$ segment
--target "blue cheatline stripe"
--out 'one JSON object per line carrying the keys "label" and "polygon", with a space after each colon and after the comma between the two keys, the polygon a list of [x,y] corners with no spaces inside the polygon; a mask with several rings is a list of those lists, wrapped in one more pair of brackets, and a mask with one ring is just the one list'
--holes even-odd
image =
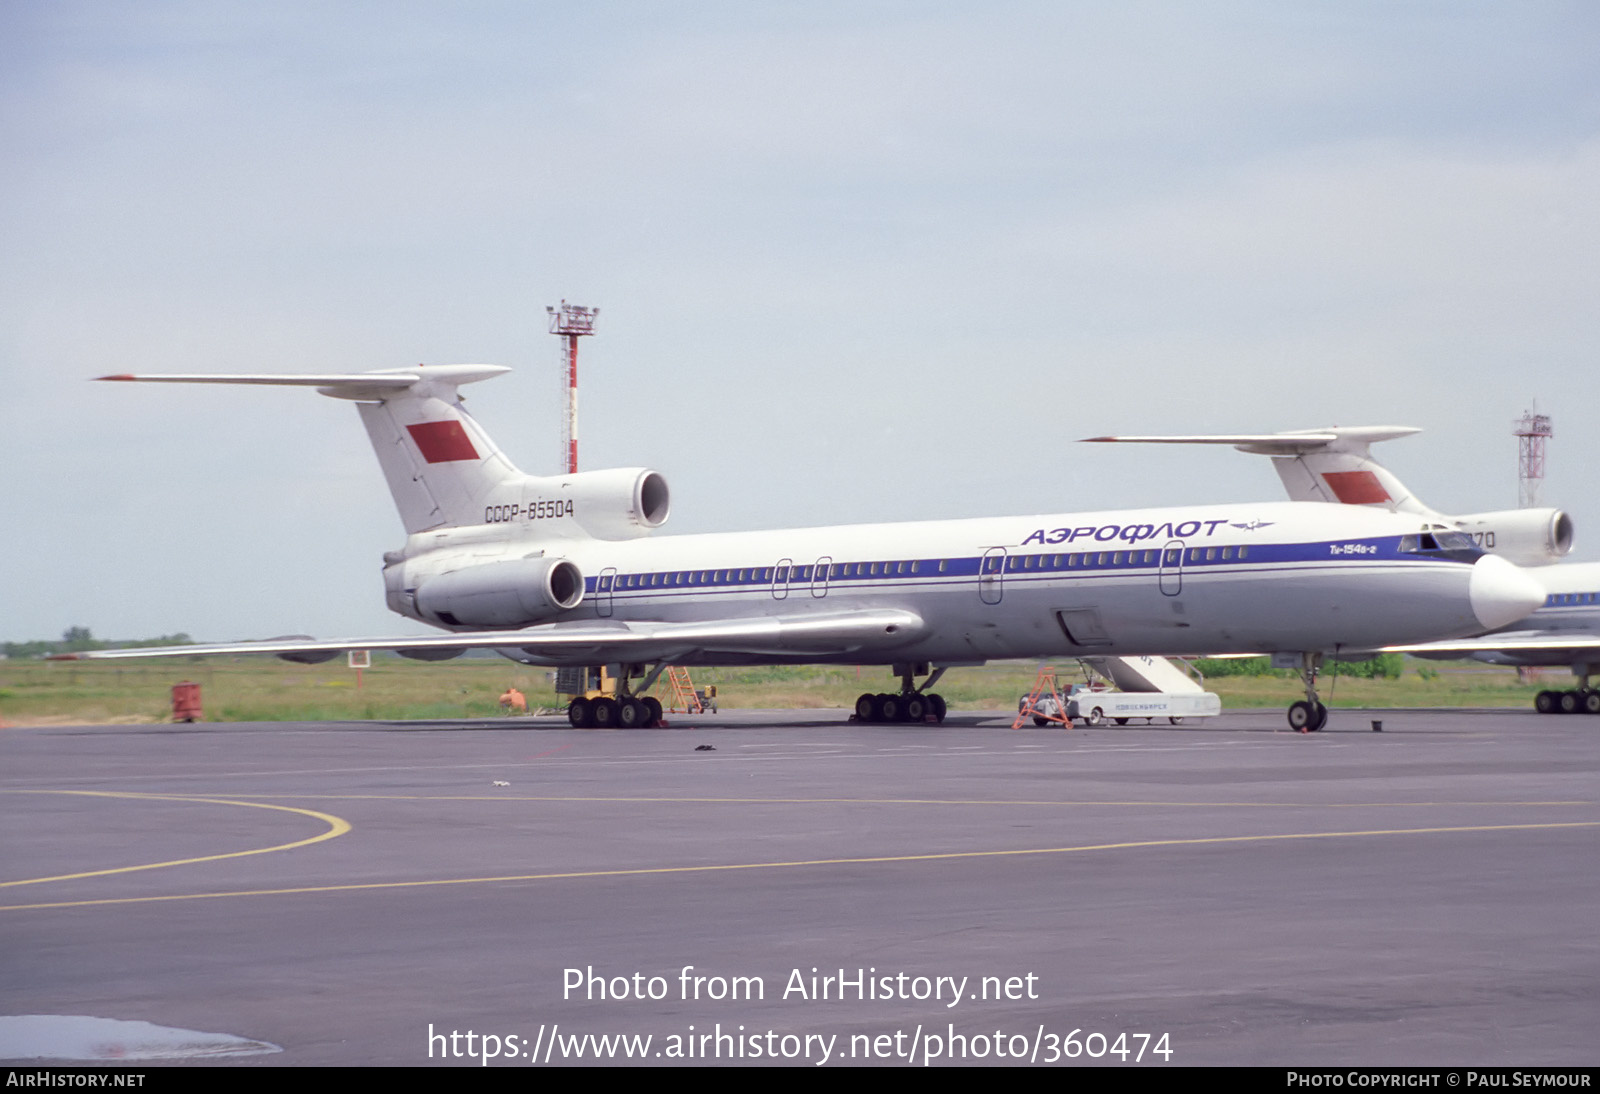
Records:
{"label": "blue cheatline stripe", "polygon": [[1550,608],[1581,608],[1593,605],[1600,601],[1600,592],[1574,592],[1548,594],[1543,607]]}
{"label": "blue cheatline stripe", "polygon": [[[1036,575],[1103,576],[1125,572],[1176,572],[1180,565],[1164,547],[1111,548],[1103,550],[1067,552],[1037,551],[966,557],[831,563],[826,581],[827,587],[863,587],[907,581],[932,587],[988,573],[1017,579]],[[1181,570],[1187,572],[1227,566],[1232,572],[1259,573],[1274,565],[1314,562],[1420,562],[1471,565],[1470,561],[1399,550],[1400,536],[1361,540],[1342,540],[1292,544],[1268,543],[1182,548]],[[771,589],[777,565],[624,573],[607,578],[611,586],[602,590],[600,577],[585,578],[586,593],[608,592],[621,597],[666,593]],[[789,594],[808,591],[815,583],[815,564],[790,565]]]}

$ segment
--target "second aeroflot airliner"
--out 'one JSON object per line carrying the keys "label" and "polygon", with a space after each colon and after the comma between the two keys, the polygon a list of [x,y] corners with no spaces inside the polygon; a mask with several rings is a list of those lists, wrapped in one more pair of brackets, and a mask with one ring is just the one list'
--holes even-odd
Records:
{"label": "second aeroflot airliner", "polygon": [[386,649],[423,660],[489,647],[518,662],[543,665],[618,664],[623,687],[617,699],[573,700],[568,713],[573,725],[650,725],[660,710],[641,694],[667,664],[831,663],[892,666],[900,693],[861,696],[856,713],[870,721],[941,719],[946,704],[928,689],[948,667],[996,659],[1235,652],[1298,654],[1307,694],[1288,711],[1294,729],[1318,729],[1328,716],[1314,688],[1323,655],[1474,634],[1512,622],[1541,605],[1545,592],[1512,564],[1479,551],[1466,536],[1419,537],[1424,521],[1413,515],[1338,505],[1265,503],[652,537],[670,509],[667,482],[658,472],[634,468],[541,477],[520,473],[465,410],[457,388],[510,371],[494,365],[449,365],[338,375],[120,375],[107,380],[307,386],[357,404],[409,537],[403,548],[383,556],[388,605],[397,613],[445,630],[441,636],[274,641],[88,653],[81,658],[269,652],[295,660],[325,659],[351,649]]}

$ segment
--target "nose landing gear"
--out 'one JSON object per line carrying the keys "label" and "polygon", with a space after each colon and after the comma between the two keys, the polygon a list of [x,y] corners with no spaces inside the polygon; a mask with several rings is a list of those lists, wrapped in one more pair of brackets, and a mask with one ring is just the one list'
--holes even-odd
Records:
{"label": "nose landing gear", "polygon": [[1323,659],[1322,653],[1307,652],[1302,655],[1300,672],[1305,685],[1306,699],[1292,704],[1288,707],[1287,717],[1290,728],[1296,732],[1307,733],[1321,730],[1327,722],[1328,714],[1327,707],[1317,698],[1316,681]]}

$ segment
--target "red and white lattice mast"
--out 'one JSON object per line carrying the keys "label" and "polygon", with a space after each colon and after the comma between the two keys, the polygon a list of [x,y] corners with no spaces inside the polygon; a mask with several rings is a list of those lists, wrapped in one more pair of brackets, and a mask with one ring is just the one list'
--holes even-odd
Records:
{"label": "red and white lattice mast", "polygon": [[1546,443],[1553,434],[1550,416],[1538,414],[1536,405],[1515,424],[1514,435],[1519,438],[1520,450],[1519,473],[1519,508],[1536,508],[1540,501],[1540,492],[1545,471],[1545,453]]}
{"label": "red and white lattice mast", "polygon": [[546,307],[550,317],[549,332],[562,338],[562,372],[566,395],[562,431],[562,459],[568,474],[577,472],[578,400],[577,360],[579,338],[594,333],[594,325],[599,309],[570,305],[564,299],[558,308]]}

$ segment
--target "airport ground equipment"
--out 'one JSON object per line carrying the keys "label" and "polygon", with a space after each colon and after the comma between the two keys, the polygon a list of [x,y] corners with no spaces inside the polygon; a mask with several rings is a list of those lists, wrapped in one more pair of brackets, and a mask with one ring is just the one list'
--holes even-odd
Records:
{"label": "airport ground equipment", "polygon": [[[1163,717],[1175,726],[1190,718],[1213,717],[1221,713],[1220,697],[1204,690],[1202,677],[1190,667],[1193,677],[1169,659],[1152,657],[1097,657],[1080,659],[1085,671],[1084,683],[1070,685],[1058,699],[1046,694],[1036,700],[1035,724],[1044,725],[1060,709],[1069,720],[1097,727],[1111,721],[1122,726],[1137,717],[1152,723]],[[1025,696],[1019,703],[1019,725],[1023,715],[1021,711],[1030,699]],[[1116,690],[1106,687],[1105,679],[1116,683]]]}
{"label": "airport ground equipment", "polygon": [[1163,717],[1172,725],[1182,724],[1186,719],[1214,717],[1221,713],[1220,697],[1213,693],[1201,691],[1176,693],[1148,692],[1093,691],[1075,684],[1066,698],[1067,716],[1091,726],[1104,725],[1108,720],[1122,726],[1137,717],[1152,723]]}
{"label": "airport ground equipment", "polygon": [[671,666],[667,670],[669,685],[672,695],[672,704],[668,708],[669,713],[687,713],[691,714],[718,713],[716,700],[717,690],[716,685],[709,685],[704,689],[696,689],[687,668]]}
{"label": "airport ground equipment", "polygon": [[1063,697],[1063,691],[1058,684],[1056,669],[1041,663],[1031,691],[1019,701],[1018,714],[1011,727],[1015,731],[1031,718],[1035,726],[1042,727],[1051,723],[1056,723],[1070,730],[1072,723],[1066,712],[1067,705]]}
{"label": "airport ground equipment", "polygon": [[172,722],[192,723],[203,719],[201,687],[198,683],[185,681],[173,686],[171,690],[172,704]]}

